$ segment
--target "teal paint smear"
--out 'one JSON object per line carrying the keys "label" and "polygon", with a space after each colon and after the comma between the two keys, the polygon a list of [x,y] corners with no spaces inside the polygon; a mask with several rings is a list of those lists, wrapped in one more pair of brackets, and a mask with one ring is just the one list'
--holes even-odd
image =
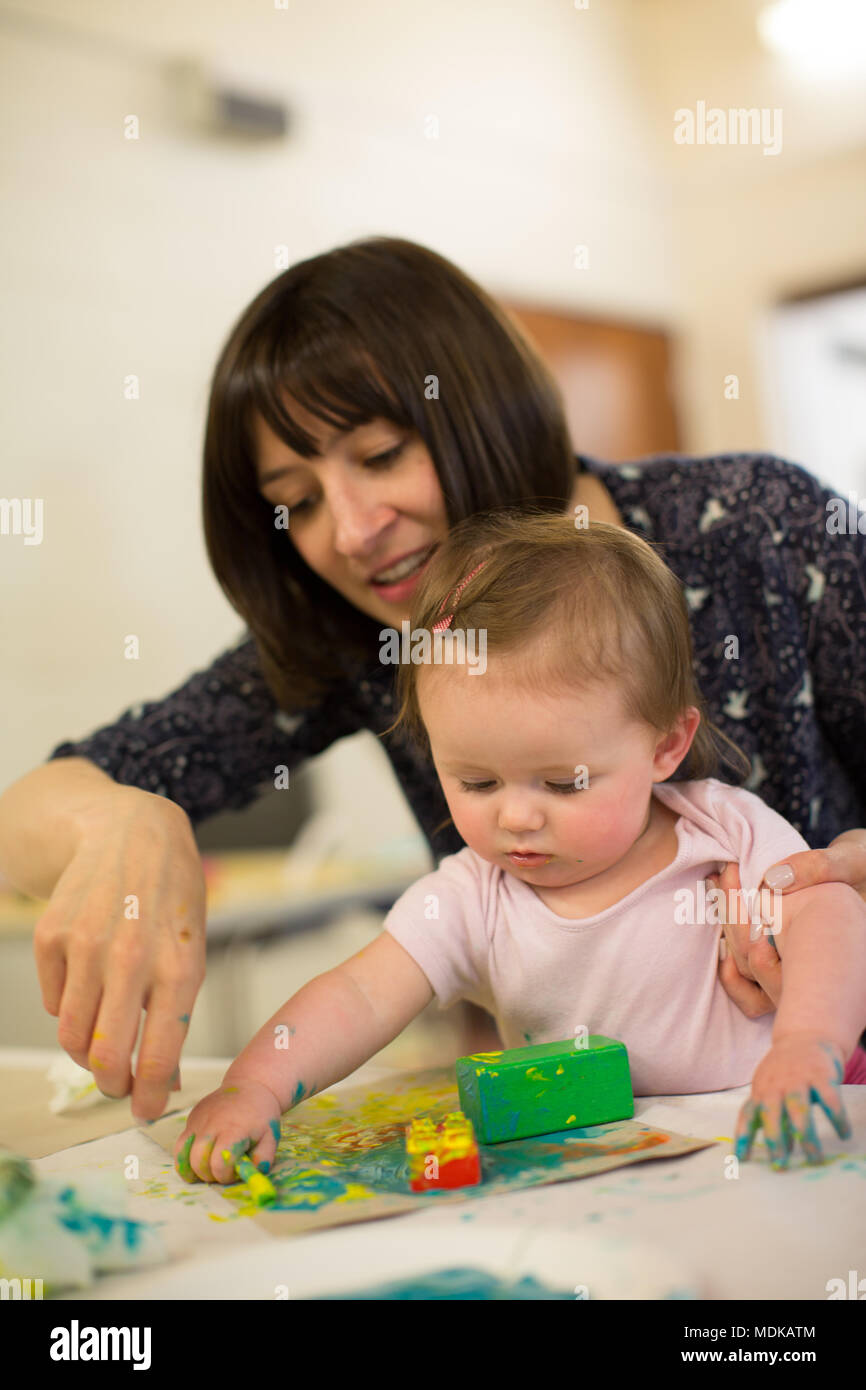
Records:
{"label": "teal paint smear", "polygon": [[183,1024],[188,1025],[190,1021],[190,1014],[183,1014],[178,1017],[178,1021]]}
{"label": "teal paint smear", "polygon": [[[351,1185],[364,1185],[379,1194],[396,1194],[416,1198],[419,1204],[427,1204],[463,1193],[468,1200],[480,1193],[478,1185],[457,1189],[430,1189],[422,1193],[411,1193],[405,1138],[402,1133],[375,1148],[348,1156],[342,1153],[337,1160],[338,1167],[317,1168],[307,1162],[299,1172],[286,1169],[271,1178],[277,1192],[276,1200],[268,1205],[271,1210],[320,1207],[344,1196]],[[483,1185],[494,1185],[499,1192],[511,1186],[523,1186],[527,1178],[537,1178],[544,1170],[561,1171],[570,1161],[624,1152],[617,1140],[618,1122],[488,1146],[479,1146]],[[604,1144],[605,1135],[613,1130],[611,1148]]]}
{"label": "teal paint smear", "polygon": [[333,1177],[324,1173],[312,1174],[305,1172],[303,1176],[291,1175],[282,1180],[276,1178],[277,1199],[269,1204],[269,1210],[313,1209],[326,1205],[345,1194],[348,1184],[341,1178]]}
{"label": "teal paint smear", "polygon": [[281,1121],[278,1119],[273,1119],[269,1121],[269,1127],[277,1145],[279,1145],[281,1134]]}
{"label": "teal paint smear", "polygon": [[143,1232],[149,1228],[149,1224],[117,1216],[107,1215],[85,1204],[74,1189],[70,1187],[63,1190],[59,1195],[61,1209],[58,1214],[59,1223],[70,1231],[83,1237],[88,1248],[94,1253],[120,1240],[128,1250],[134,1250],[140,1242]]}
{"label": "teal paint smear", "polygon": [[324,1296],[314,1301],[527,1301],[576,1301],[573,1290],[553,1290],[528,1274],[517,1280],[508,1280],[476,1268],[450,1268],[409,1279],[394,1281],[363,1289]]}

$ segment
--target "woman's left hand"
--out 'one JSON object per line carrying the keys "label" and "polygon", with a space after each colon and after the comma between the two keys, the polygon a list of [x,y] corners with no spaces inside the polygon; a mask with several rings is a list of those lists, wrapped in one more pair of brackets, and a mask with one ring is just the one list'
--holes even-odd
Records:
{"label": "woman's left hand", "polygon": [[[753,941],[749,922],[740,924],[737,913],[728,913],[734,920],[725,924],[723,956],[719,965],[719,979],[729,996],[747,1017],[756,1018],[775,1010],[781,995],[782,977],[781,961],[769,935],[762,932]],[[797,852],[767,869],[763,882],[769,889],[778,891],[786,897],[802,888],[824,882],[842,882],[850,885],[866,900],[866,828],[845,831],[833,840],[827,848]],[[722,874],[710,875],[706,880],[708,889],[717,885],[725,894],[738,894],[741,888],[737,864],[728,863]],[[772,883],[773,870],[790,868],[791,882]],[[739,902],[738,897],[725,896],[727,902]]]}

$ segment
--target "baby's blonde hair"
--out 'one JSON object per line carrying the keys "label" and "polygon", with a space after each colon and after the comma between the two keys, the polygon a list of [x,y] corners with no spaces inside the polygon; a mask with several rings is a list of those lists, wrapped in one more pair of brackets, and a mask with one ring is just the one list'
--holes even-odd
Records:
{"label": "baby's blonde hair", "polygon": [[[511,509],[475,515],[453,527],[435,554],[414,595],[409,623],[413,633],[428,629],[453,610],[450,630],[486,631],[486,652],[509,655],[515,680],[531,692],[548,693],[612,681],[619,688],[626,717],[666,734],[690,705],[699,709],[702,718],[684,762],[690,780],[716,775],[721,761],[739,766],[740,782],[748,776],[752,765],[743,750],[709,721],[693,670],[693,653],[687,606],[679,581],[650,543],[624,528],[600,521],[577,527],[570,516]],[[419,666],[402,662],[397,677],[398,716],[386,733],[400,728],[421,747],[430,749],[418,701]],[[443,599],[484,560],[482,567],[440,613]]]}

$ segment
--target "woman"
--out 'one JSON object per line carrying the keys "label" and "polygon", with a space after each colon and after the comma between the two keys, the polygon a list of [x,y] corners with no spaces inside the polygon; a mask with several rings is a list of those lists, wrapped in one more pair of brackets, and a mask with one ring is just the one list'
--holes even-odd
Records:
{"label": "woman", "polygon": [[[456,520],[484,509],[519,504],[556,512],[578,508],[655,540],[684,585],[692,614],[697,675],[712,720],[753,758],[751,788],[796,826],[816,850],[793,857],[794,888],[833,878],[866,889],[866,747],[863,701],[866,684],[866,545],[861,537],[827,534],[824,489],[798,466],[757,454],[693,460],[661,456],[621,468],[572,453],[558,391],[544,367],[494,302],[459,270],[431,251],[399,239],[373,237],[302,262],[272,281],[244,312],[222,351],[212,382],[204,454],[204,522],[209,555],[218,580],[252,634],[163,700],[137,706],[87,739],[58,746],[48,762],[16,782],[0,800],[0,866],[21,890],[51,899],[35,930],[35,952],[45,1008],[58,1017],[58,1040],[109,1095],[127,1095],[141,1006],[147,1012],[132,1095],[135,1114],[154,1119],[164,1107],[204,968],[204,884],[191,826],[222,808],[244,806],[276,775],[362,727],[381,735],[393,720],[393,669],[379,662],[380,630],[401,625],[429,553]],[[460,848],[432,767],[400,736],[384,738],[391,763],[437,859]],[[729,928],[721,979],[744,1013],[766,1013],[780,990],[779,963],[766,938],[750,946],[747,928]],[[141,905],[138,918],[124,912],[132,894]],[[721,887],[740,886],[729,868]]]}

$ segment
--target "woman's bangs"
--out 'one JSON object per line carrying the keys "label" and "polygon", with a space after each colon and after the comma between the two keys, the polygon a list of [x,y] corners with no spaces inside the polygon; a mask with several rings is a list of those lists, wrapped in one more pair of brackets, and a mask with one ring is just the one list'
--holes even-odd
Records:
{"label": "woman's bangs", "polygon": [[307,342],[301,350],[295,342],[270,355],[266,363],[257,363],[252,374],[251,402],[273,432],[296,453],[305,458],[317,454],[317,443],[290,414],[286,400],[294,402],[333,430],[350,431],[380,417],[405,425],[412,423],[394,393],[388,391],[380,373],[365,350],[347,343],[344,328],[341,336],[320,336],[315,343]]}

